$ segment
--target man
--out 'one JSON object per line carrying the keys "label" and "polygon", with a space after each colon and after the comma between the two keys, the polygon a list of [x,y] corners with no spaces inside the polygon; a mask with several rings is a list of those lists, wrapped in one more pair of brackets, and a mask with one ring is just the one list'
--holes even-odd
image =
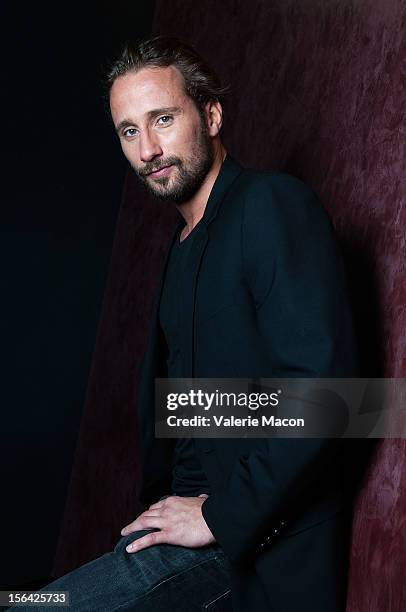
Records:
{"label": "man", "polygon": [[111,114],[124,154],[145,187],[157,198],[174,203],[181,215],[160,280],[140,380],[138,418],[143,480],[141,498],[147,509],[124,529],[116,549],[49,585],[45,590],[69,590],[72,610],[217,610],[291,612],[336,612],[344,610],[348,525],[340,471],[341,443],[334,439],[212,439],[162,440],[154,438],[154,381],[156,377],[339,377],[355,375],[355,350],[342,265],[328,220],[314,193],[300,181],[282,173],[262,173],[244,169],[228,155],[220,136],[222,121],[222,89],[217,77],[194,50],[173,38],[157,37],[124,52],[109,74]]}

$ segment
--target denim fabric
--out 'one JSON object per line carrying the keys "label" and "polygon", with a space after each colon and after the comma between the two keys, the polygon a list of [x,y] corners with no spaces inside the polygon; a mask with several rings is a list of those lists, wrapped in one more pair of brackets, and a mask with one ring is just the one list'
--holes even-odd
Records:
{"label": "denim fabric", "polygon": [[[134,553],[127,553],[125,549],[127,544],[153,530],[147,529],[120,538],[114,550],[78,568],[44,587],[40,592],[61,591],[69,591],[69,608],[35,606],[36,610],[48,612],[52,609],[76,612],[99,612],[128,611],[157,612],[164,611],[188,612],[197,611],[218,612],[232,609],[231,604],[229,564],[220,546],[216,544],[207,547],[195,549],[165,544],[156,545]],[[15,612],[25,610],[28,612],[34,608],[18,606]]]}

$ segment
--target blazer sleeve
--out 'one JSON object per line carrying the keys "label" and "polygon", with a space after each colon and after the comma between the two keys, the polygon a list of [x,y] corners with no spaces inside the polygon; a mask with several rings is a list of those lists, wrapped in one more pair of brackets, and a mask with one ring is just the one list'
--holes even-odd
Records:
{"label": "blazer sleeve", "polygon": [[[304,183],[284,173],[265,176],[253,182],[246,198],[241,243],[245,279],[255,303],[258,331],[265,344],[269,368],[269,378],[351,377],[357,374],[357,357],[343,265],[328,217],[317,197]],[[336,438],[322,439],[269,438],[263,440],[259,449],[239,457],[224,487],[207,498],[202,506],[202,514],[213,534],[232,562],[240,562],[256,552],[259,543],[275,524],[295,513],[304,500],[320,494],[320,478],[340,451],[342,440]]]}

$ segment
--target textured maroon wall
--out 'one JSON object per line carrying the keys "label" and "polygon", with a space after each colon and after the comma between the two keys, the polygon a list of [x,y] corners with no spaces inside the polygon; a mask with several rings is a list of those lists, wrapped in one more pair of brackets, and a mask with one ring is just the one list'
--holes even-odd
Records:
{"label": "textured maroon wall", "polygon": [[[175,34],[195,44],[232,88],[225,109],[224,139],[229,152],[247,166],[282,169],[301,177],[319,192],[337,228],[347,260],[365,375],[406,376],[405,191],[406,3],[396,0],[271,0],[189,2],[184,0],[159,1],[155,16],[155,32]],[[56,567],[58,574],[108,549],[118,535],[119,527],[136,512],[136,498],[133,398],[136,368],[142,350],[153,288],[173,219],[170,211],[140,195],[130,175],[126,187],[113,255],[81,434]],[[399,612],[406,609],[404,570],[406,562],[406,449],[405,440],[385,440],[379,445],[356,501],[353,536],[348,612]]]}

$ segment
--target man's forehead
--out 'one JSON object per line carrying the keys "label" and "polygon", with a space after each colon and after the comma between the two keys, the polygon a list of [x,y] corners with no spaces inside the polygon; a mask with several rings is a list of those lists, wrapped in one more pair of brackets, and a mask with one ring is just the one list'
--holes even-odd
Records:
{"label": "man's forehead", "polygon": [[117,98],[120,102],[131,99],[133,101],[141,102],[145,99],[158,98],[164,100],[185,98],[184,82],[181,73],[173,66],[168,67],[144,68],[136,72],[129,72],[124,75],[117,78],[111,89],[110,99],[114,102]]}

